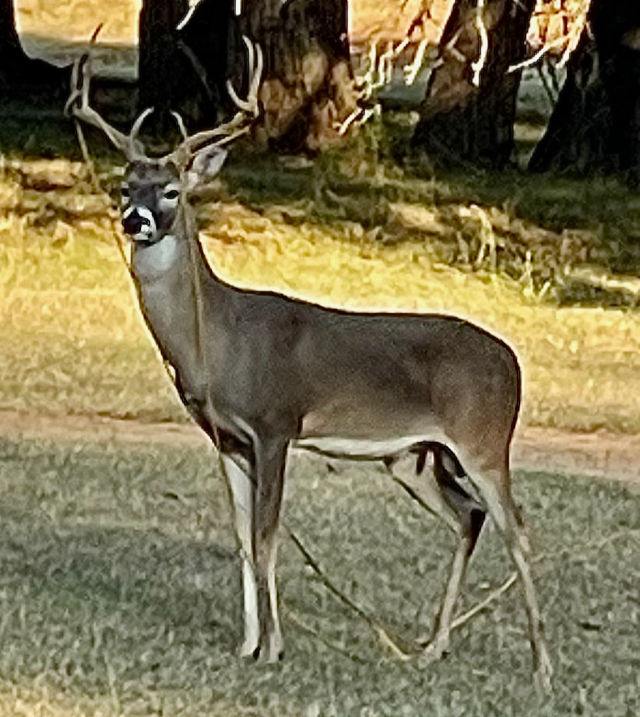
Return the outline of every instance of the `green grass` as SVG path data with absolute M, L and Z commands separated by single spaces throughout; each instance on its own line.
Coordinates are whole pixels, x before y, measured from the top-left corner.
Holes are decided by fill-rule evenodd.
M 138 446 L 67 444 L 2 440 L 0 444 L 0 714 L 263 715 L 559 715 L 600 714 L 613 717 L 636 714 L 640 705 L 637 646 L 640 515 L 639 497 L 618 487 L 542 474 L 515 475 L 515 492 L 524 509 L 538 559 L 534 567 L 556 674 L 554 696 L 540 702 L 533 687 L 525 616 L 519 589 L 510 592 L 493 608 L 454 634 L 451 657 L 427 668 L 399 662 L 373 637 L 367 626 L 334 599 L 304 565 L 292 542 L 282 538 L 279 567 L 286 647 L 285 661 L 275 666 L 246 665 L 233 654 L 241 632 L 239 569 L 223 483 L 209 450 L 164 445 Z M 331 578 L 387 627 L 408 641 L 429 628 L 442 590 L 453 543 L 446 529 L 417 507 L 374 465 L 342 463 L 296 454 L 289 477 L 285 518 L 308 544 Z M 480 599 L 512 569 L 492 527 L 484 534 L 468 576 L 462 608 Z M 316 637 L 299 627 L 300 622 L 318 633 Z

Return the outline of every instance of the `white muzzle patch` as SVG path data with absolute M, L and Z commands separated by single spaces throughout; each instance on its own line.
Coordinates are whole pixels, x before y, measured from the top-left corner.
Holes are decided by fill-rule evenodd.
M 135 234 L 129 235 L 132 240 L 137 241 L 147 242 L 153 239 L 157 230 L 156 222 L 152 212 L 147 207 L 136 205 L 131 205 L 124 211 L 122 216 L 123 222 L 135 212 L 141 218 L 142 222 L 139 232 Z

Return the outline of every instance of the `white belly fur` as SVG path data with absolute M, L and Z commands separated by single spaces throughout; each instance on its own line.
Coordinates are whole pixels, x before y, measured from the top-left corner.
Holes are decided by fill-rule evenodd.
M 329 436 L 315 437 L 306 437 L 295 440 L 293 446 L 299 448 L 313 451 L 336 458 L 346 458 L 368 460 L 380 459 L 400 453 L 418 444 L 426 442 L 442 442 L 442 436 L 424 435 L 425 434 L 387 438 L 389 439 L 371 439 L 349 438 Z

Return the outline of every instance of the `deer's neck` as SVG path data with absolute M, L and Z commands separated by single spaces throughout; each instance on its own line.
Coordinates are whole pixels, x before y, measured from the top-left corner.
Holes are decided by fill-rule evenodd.
M 198 394 L 203 381 L 203 365 L 201 351 L 203 324 L 210 324 L 215 319 L 208 314 L 217 307 L 222 310 L 223 296 L 223 285 L 211 274 L 189 216 L 179 216 L 171 233 L 153 245 L 134 244 L 132 254 L 132 269 L 143 316 L 164 358 L 173 365 L 185 390 Z

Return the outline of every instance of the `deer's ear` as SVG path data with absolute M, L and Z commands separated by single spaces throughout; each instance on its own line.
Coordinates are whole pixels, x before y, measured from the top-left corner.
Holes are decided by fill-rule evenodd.
M 215 148 L 197 155 L 194 160 L 191 167 L 188 171 L 188 188 L 193 189 L 200 184 L 204 184 L 212 180 L 220 171 L 226 159 L 228 153 L 226 149 Z

